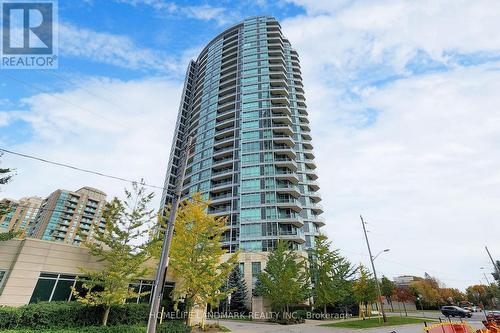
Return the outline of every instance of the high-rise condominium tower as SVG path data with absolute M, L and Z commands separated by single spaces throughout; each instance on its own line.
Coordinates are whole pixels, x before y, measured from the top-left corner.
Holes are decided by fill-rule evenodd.
M 188 68 L 176 126 L 166 179 L 165 186 L 173 187 L 178 183 L 183 156 L 189 137 L 192 137 L 182 189 L 182 197 L 188 197 L 198 191 L 205 198 L 211 200 L 209 213 L 228 217 L 228 229 L 223 240 L 223 246 L 230 251 L 256 252 L 267 251 L 273 248 L 278 240 L 288 240 L 293 249 L 302 250 L 312 247 L 319 228 L 325 223 L 319 216 L 322 211 L 315 168 L 315 163 L 298 54 L 282 34 L 280 25 L 274 18 L 266 16 L 248 19 L 226 30 L 212 40 L 203 50 L 195 61 L 191 61 Z M 165 206 L 171 199 L 171 191 L 164 191 L 162 202 Z
M 105 224 L 102 215 L 104 207 L 106 203 L 106 194 L 99 190 L 89 187 L 83 187 L 75 192 L 59 189 L 54 192 L 44 199 L 37 215 L 28 233 L 29 236 L 45 240 L 49 240 L 78 245 L 90 234 L 93 227 L 104 228 Z

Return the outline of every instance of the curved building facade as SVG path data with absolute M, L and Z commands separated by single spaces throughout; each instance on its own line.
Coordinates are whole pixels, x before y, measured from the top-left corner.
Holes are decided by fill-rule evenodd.
M 314 245 L 314 237 L 324 222 L 320 216 L 322 212 L 310 129 L 298 54 L 282 34 L 280 24 L 272 17 L 265 16 L 248 19 L 226 30 L 211 41 L 188 67 L 168 168 L 165 187 L 173 188 L 180 179 L 182 154 L 188 143 L 188 138 L 192 136 L 192 143 L 187 156 L 187 166 L 182 185 L 182 196 L 187 197 L 196 192 L 200 192 L 204 198 L 211 201 L 209 213 L 228 217 L 228 228 L 222 245 L 231 252 L 265 252 L 271 250 L 280 239 L 289 241 L 291 247 L 300 251 Z M 164 191 L 162 205 L 168 204 L 171 199 L 171 191 Z

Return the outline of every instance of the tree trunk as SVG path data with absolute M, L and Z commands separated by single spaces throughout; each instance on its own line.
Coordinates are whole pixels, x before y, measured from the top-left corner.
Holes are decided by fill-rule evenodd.
M 408 316 L 405 304 L 405 302 L 401 302 L 403 303 L 403 305 L 405 312 L 405 316 L 407 317 Z
M 392 310 L 393 313 L 394 311 L 394 309 L 392 299 L 388 299 L 390 305 Z
M 323 312 L 326 320 L 327 314 L 327 306 L 328 305 L 324 304 L 323 308 Z
M 190 316 L 191 307 L 187 302 L 185 307 L 186 315 L 186 325 L 189 326 L 190 326 L 190 320 L 191 314 Z
M 107 324 L 108 319 L 110 310 L 110 306 L 106 306 L 105 309 L 104 314 L 103 312 L 102 322 L 102 326 L 106 326 Z

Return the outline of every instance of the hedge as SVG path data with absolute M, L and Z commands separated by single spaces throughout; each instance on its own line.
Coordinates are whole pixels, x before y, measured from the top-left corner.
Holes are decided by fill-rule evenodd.
M 131 328 L 123 333 L 135 333 L 134 329 L 142 326 L 146 324 L 149 316 L 149 305 L 132 303 L 112 307 L 110 311 L 108 322 L 109 331 L 102 327 L 100 331 L 92 331 L 98 328 L 91 328 L 91 326 L 99 326 L 104 309 L 97 306 L 86 306 L 76 302 L 41 302 L 22 306 L 17 308 L 9 307 L 0 307 L 0 329 L 16 329 L 20 328 L 36 330 L 80 327 L 79 332 L 86 332 L 83 327 L 88 327 L 88 333 L 100 332 L 107 333 L 121 332 L 115 330 L 114 326 L 121 325 L 125 325 Z M 165 327 L 169 325 L 181 325 L 168 322 Z M 141 328 L 142 332 L 145 330 Z
M 118 325 L 116 326 L 95 326 L 71 328 L 66 328 L 42 330 L 24 329 L 23 328 L 5 331 L 5 333 L 144 333 L 146 328 L 145 326 L 136 326 Z M 167 324 L 159 325 L 157 329 L 157 333 L 187 333 L 191 331 L 191 329 L 181 322 L 168 322 Z

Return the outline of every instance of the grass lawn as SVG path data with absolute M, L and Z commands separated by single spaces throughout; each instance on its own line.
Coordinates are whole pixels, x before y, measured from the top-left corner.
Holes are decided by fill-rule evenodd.
M 382 318 L 374 318 L 363 320 L 356 320 L 339 322 L 335 323 L 325 324 L 319 326 L 336 327 L 356 329 L 370 328 L 386 326 L 390 326 L 410 324 L 416 324 L 433 321 L 434 320 L 426 319 L 427 320 L 417 318 L 388 316 L 387 319 L 388 321 L 384 324 Z

